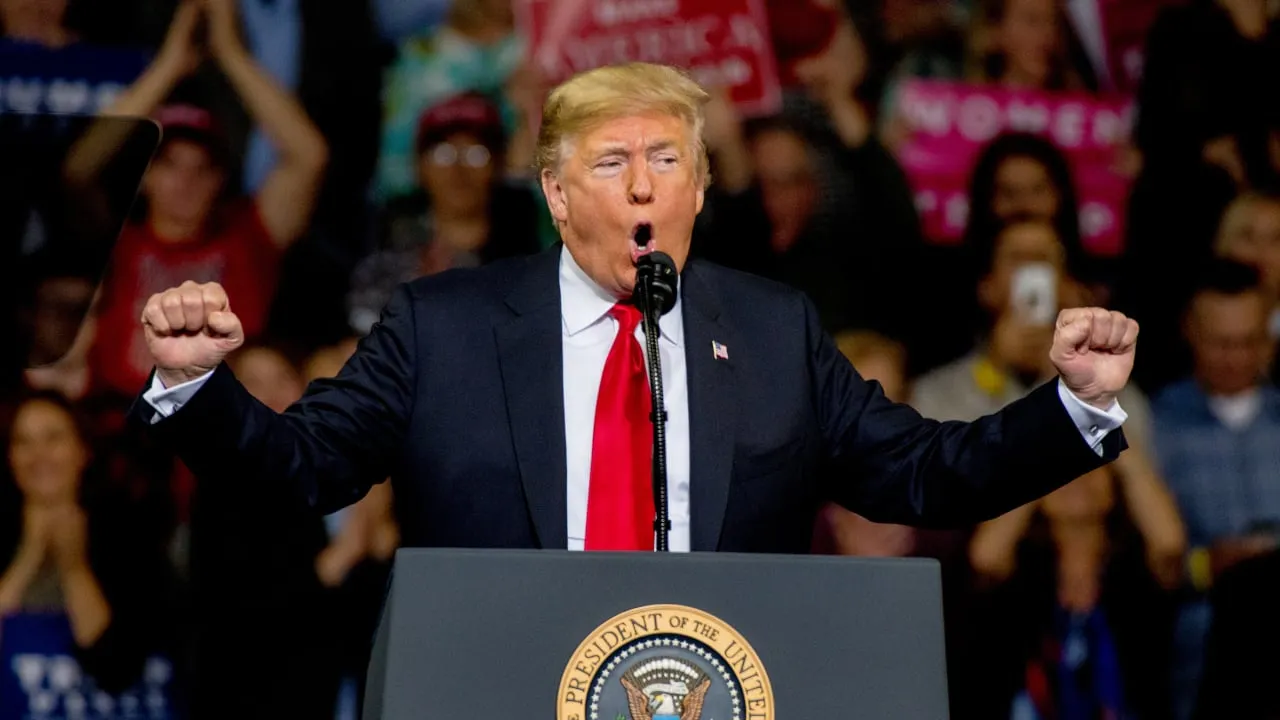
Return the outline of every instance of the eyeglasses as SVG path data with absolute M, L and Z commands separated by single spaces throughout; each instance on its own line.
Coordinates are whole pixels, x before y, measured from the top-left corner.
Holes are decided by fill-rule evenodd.
M 429 155 L 431 162 L 435 165 L 445 167 L 453 166 L 459 163 L 470 168 L 482 168 L 488 166 L 491 160 L 491 152 L 482 145 L 469 145 L 460 147 L 450 143 L 439 143 L 432 148 Z

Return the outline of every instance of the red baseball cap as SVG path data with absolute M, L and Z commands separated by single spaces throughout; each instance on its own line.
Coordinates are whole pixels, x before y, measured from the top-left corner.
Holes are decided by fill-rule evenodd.
M 434 144 L 440 142 L 452 134 L 460 132 L 474 133 L 493 153 L 501 152 L 505 145 L 506 136 L 498 107 L 484 95 L 476 92 L 468 92 L 448 98 L 425 110 L 419 120 L 416 138 L 416 150 L 421 153 Z
M 187 140 L 201 145 L 206 148 L 213 160 L 220 165 L 228 165 L 230 158 L 230 145 L 225 131 L 212 113 L 205 108 L 188 104 L 173 104 L 160 107 L 152 116 L 162 127 L 162 142 L 177 139 Z

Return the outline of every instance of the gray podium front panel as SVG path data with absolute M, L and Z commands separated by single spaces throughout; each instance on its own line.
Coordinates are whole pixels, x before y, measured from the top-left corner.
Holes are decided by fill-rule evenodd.
M 403 549 L 397 554 L 394 579 L 375 648 L 365 709 L 366 720 L 556 718 L 561 680 L 581 643 L 614 616 L 642 606 L 664 604 L 688 605 L 724 621 L 750 644 L 769 677 L 776 717 L 782 720 L 889 719 L 929 720 L 948 717 L 940 570 L 935 560 L 701 553 L 685 554 Z M 699 720 L 732 720 L 707 716 Z

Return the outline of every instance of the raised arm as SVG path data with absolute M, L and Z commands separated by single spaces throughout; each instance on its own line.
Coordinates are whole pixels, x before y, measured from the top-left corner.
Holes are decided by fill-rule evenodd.
M 265 226 L 278 247 L 287 247 L 304 232 L 310 220 L 328 157 L 328 147 L 324 138 L 295 99 L 259 67 L 240 40 L 234 0 L 204 0 L 209 24 L 209 45 L 215 59 L 252 118 L 262 129 L 279 154 L 277 164 L 264 182 L 257 196 L 257 205 Z
M 382 316 L 337 377 L 314 381 L 303 398 L 280 415 L 255 400 L 221 360 L 244 341 L 240 327 L 219 285 L 188 283 L 150 298 L 143 317 L 148 344 L 157 367 L 151 387 L 135 405 L 132 417 L 180 456 L 196 475 L 217 482 L 242 483 L 248 493 L 259 483 L 286 483 L 296 490 L 299 501 L 326 513 L 357 502 L 374 484 L 387 478 L 398 455 L 411 409 L 415 379 L 415 340 L 412 299 L 404 286 L 392 298 Z
M 1038 498 L 1115 458 L 1126 445 L 1119 427 L 1125 416 L 1114 403 L 1114 395 L 1127 379 L 1137 327 L 1124 317 L 1096 309 L 1063 311 L 1055 337 L 1054 361 L 1062 376 L 998 412 L 970 423 L 927 420 L 911 407 L 889 401 L 877 385 L 863 380 L 821 329 L 811 306 L 805 300 L 815 401 L 831 459 L 845 469 L 850 481 L 836 489 L 836 500 L 871 520 L 929 527 L 955 527 L 990 520 Z
M 102 110 L 102 115 L 114 118 L 147 118 L 165 101 L 177 84 L 189 75 L 201 64 L 201 54 L 194 41 L 194 34 L 201 17 L 201 9 L 198 0 L 183 0 L 177 7 L 161 48 L 152 62 L 135 82 L 118 94 L 112 104 Z M 135 129 L 132 123 L 117 120 L 93 122 L 70 150 L 64 165 L 65 179 L 76 188 L 91 187 L 99 173 L 129 139 Z

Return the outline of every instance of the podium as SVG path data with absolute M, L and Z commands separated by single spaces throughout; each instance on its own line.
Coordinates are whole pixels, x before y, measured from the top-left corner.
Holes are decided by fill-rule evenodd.
M 558 720 L 867 720 L 892 719 L 930 720 L 948 717 L 940 569 L 934 560 L 705 553 L 585 553 L 568 551 L 403 549 L 398 552 L 370 666 L 364 709 L 365 720 L 453 720 L 459 718 L 554 718 Z

